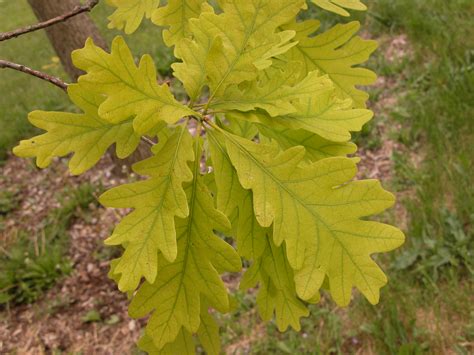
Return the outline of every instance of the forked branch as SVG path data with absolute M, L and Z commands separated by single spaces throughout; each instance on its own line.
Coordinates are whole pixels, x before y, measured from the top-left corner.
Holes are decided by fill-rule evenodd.
M 68 84 L 64 82 L 60 79 L 56 77 L 50 75 L 30 68 L 20 64 L 15 63 L 0 59 L 0 69 L 8 68 L 22 72 L 36 77 L 49 82 L 55 85 L 66 92 Z
M 99 0 L 89 0 L 86 4 L 77 6 L 69 12 L 48 20 L 46 21 L 11 31 L 2 33 L 0 33 L 0 42 L 20 36 L 24 34 L 36 31 L 56 24 L 67 20 L 72 17 L 76 16 L 85 12 L 90 12 L 99 2 Z

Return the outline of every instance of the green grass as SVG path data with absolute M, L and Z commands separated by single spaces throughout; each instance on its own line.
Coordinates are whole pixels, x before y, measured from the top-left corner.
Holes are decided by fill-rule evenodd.
M 401 1 L 377 1 L 371 10 L 377 20 L 373 24 L 373 28 L 391 33 L 406 33 L 413 47 L 414 57 L 410 64 L 400 68 L 399 73 L 407 79 L 399 84 L 398 91 L 405 95 L 390 117 L 401 123 L 404 128 L 399 134 L 399 140 L 422 162 L 417 165 L 405 155 L 395 155 L 396 174 L 399 187 L 404 187 L 415 193 L 404 201 L 410 216 L 409 231 L 409 249 L 405 248 L 400 265 L 404 264 L 417 275 L 422 274 L 434 283 L 446 273 L 451 274 L 454 267 L 461 277 L 474 275 L 474 228 L 474 190 L 472 186 L 472 176 L 474 172 L 474 63 L 474 30 L 470 22 L 474 13 L 474 2 L 465 0 L 443 1 L 439 0 L 425 1 L 399 0 Z
M 7 248 L 1 248 L 0 255 L 0 305 L 31 303 L 37 300 L 44 292 L 55 284 L 58 280 L 71 271 L 71 264 L 66 256 L 69 244 L 68 230 L 74 220 L 78 218 L 86 218 L 89 205 L 94 202 L 93 193 L 96 189 L 91 185 L 85 184 L 74 190 L 64 190 L 59 197 L 60 207 L 51 211 L 42 223 L 41 229 L 33 235 L 23 230 L 18 231 L 14 240 L 10 242 Z

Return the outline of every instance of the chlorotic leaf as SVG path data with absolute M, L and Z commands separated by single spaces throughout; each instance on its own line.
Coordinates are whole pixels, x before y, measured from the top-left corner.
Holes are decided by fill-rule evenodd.
M 353 67 L 366 61 L 377 46 L 377 41 L 367 40 L 354 36 L 361 26 L 358 22 L 352 22 L 345 24 L 338 24 L 324 33 L 313 36 L 311 35 L 319 29 L 319 22 L 310 20 L 304 22 L 291 24 L 283 28 L 296 31 L 295 39 L 299 43 L 283 55 L 290 61 L 299 61 L 303 63 L 308 73 L 317 69 L 321 75 L 328 75 L 336 87 L 337 97 L 344 99 L 351 98 L 355 107 L 364 108 L 369 95 L 355 87 L 359 85 L 369 85 L 374 83 L 376 79 L 376 74 L 365 68 Z
M 118 123 L 112 123 L 99 117 L 98 108 L 103 101 L 103 97 L 84 85 L 78 84 L 68 86 L 68 94 L 70 99 L 85 112 L 81 114 L 58 112 L 33 111 L 29 116 L 30 122 L 37 127 L 45 130 L 48 132 L 28 140 L 24 140 L 13 150 L 16 155 L 22 157 L 36 157 L 38 167 L 43 168 L 48 166 L 54 157 L 62 157 L 74 152 L 69 164 L 69 168 L 72 174 L 77 175 L 82 173 L 94 166 L 112 144 L 116 144 L 116 151 L 119 158 L 127 158 L 137 147 L 141 138 L 133 131 L 131 118 L 126 119 Z
M 193 92 L 187 92 L 192 98 L 196 90 L 207 84 L 211 90 L 211 102 L 213 97 L 222 95 L 228 86 L 256 78 L 259 69 L 269 67 L 272 63 L 270 59 L 285 52 L 296 43 L 289 43 L 294 35 L 293 31 L 276 30 L 281 26 L 291 20 L 304 5 L 304 1 L 284 0 L 254 0 L 242 2 L 235 0 L 224 0 L 219 2 L 222 12 L 218 14 L 208 9 L 197 19 L 191 19 L 190 24 L 190 30 L 193 35 L 193 40 L 183 41 L 182 45 L 177 47 L 176 55 L 184 62 L 180 65 L 175 66 L 176 76 L 182 80 L 193 80 L 192 84 L 184 84 L 187 89 L 191 86 Z M 202 73 L 199 80 L 188 79 L 189 73 Z M 196 53 L 195 48 L 200 48 Z M 232 27 L 232 31 L 227 30 Z
M 160 270 L 155 282 L 151 284 L 147 282 L 142 285 L 132 301 L 129 311 L 133 317 L 142 317 L 153 311 L 152 315 L 146 328 L 146 332 L 153 340 L 156 347 L 160 349 L 175 339 L 183 328 L 190 333 L 195 333 L 199 330 L 201 322 L 200 318 L 201 306 L 205 299 L 207 304 L 222 312 L 226 312 L 229 307 L 229 300 L 225 286 L 219 276 L 218 270 L 239 271 L 241 267 L 241 260 L 233 248 L 214 234 L 214 230 L 226 230 L 230 229 L 230 223 L 224 214 L 215 209 L 212 197 L 208 190 L 200 173 L 200 150 L 196 143 L 196 154 L 193 166 L 194 180 L 186 186 L 189 209 L 189 217 L 177 220 L 178 250 L 178 255 L 175 261 L 170 262 L 159 256 Z
M 341 156 L 346 156 L 349 154 L 353 154 L 357 151 L 357 147 L 354 143 L 348 142 L 335 142 L 327 140 L 313 133 L 300 129 L 296 130 L 282 129 L 272 129 L 260 124 L 258 128 L 261 134 L 261 138 L 266 137 L 277 142 L 280 147 L 285 150 L 297 146 L 303 146 L 305 149 L 305 159 L 309 162 L 314 162 L 326 158 Z
M 300 146 L 281 152 L 276 146 L 259 144 L 225 133 L 226 143 L 228 153 L 237 172 L 242 186 L 253 191 L 255 214 L 260 224 L 265 227 L 273 225 L 273 237 L 277 246 L 285 242 L 288 259 L 295 272 L 295 278 L 298 295 L 304 299 L 310 299 L 315 296 L 326 275 L 329 279 L 333 298 L 340 304 L 345 305 L 349 302 L 351 289 L 355 286 L 373 303 L 378 302 L 379 290 L 386 282 L 386 277 L 369 255 L 374 253 L 392 250 L 402 244 L 404 240 L 402 232 L 393 227 L 379 223 L 359 219 L 380 212 L 393 205 L 394 199 L 391 194 L 383 190 L 378 182 L 373 180 L 349 182 L 354 176 L 356 171 L 355 163 L 349 158 L 328 158 L 309 165 L 300 166 L 306 151 Z
M 107 0 L 107 3 L 111 6 L 116 8 L 115 12 L 109 16 L 110 23 L 107 26 L 112 29 L 114 28 L 126 31 L 124 33 L 130 34 L 136 31 L 140 25 L 144 17 L 150 18 L 153 10 L 157 8 L 160 2 L 159 0 Z
M 297 112 L 286 117 L 279 117 L 275 120 L 275 124 L 292 129 L 303 129 L 310 132 L 315 133 L 324 138 L 336 142 L 345 142 L 350 140 L 352 132 L 360 131 L 365 123 L 366 123 L 373 117 L 373 113 L 369 110 L 363 109 L 351 109 L 352 104 L 351 100 L 346 100 L 342 101 L 333 97 L 331 89 L 319 95 L 294 104 L 297 108 Z
M 300 129 L 316 134 L 325 139 L 335 142 L 348 142 L 351 138 L 351 132 L 358 132 L 373 116 L 372 111 L 364 109 L 352 109 L 351 100 L 346 100 L 342 101 L 333 97 L 332 90 L 327 90 L 317 96 L 296 102 L 292 105 L 298 110 L 285 116 L 272 117 L 258 112 L 247 115 L 242 113 L 232 113 L 234 117 L 238 117 L 261 123 L 267 127 L 272 127 L 295 130 Z
M 360 131 L 365 123 L 366 123 L 373 117 L 373 113 L 369 110 L 365 109 L 352 109 L 351 100 L 341 100 L 335 98 L 331 89 L 327 89 L 317 93 L 312 97 L 293 102 L 292 106 L 296 109 L 296 112 L 285 115 L 275 117 L 271 117 L 263 112 L 252 112 L 248 113 L 236 112 L 232 112 L 227 116 L 259 123 L 268 127 L 293 130 L 302 129 L 316 134 L 327 140 L 335 142 L 346 142 L 350 140 L 352 132 Z
M 237 174 L 228 155 L 226 150 L 224 137 L 217 132 L 212 131 L 208 133 L 208 139 L 214 172 L 215 181 L 217 189 L 217 207 L 222 211 L 232 220 L 237 241 L 237 248 L 240 255 L 250 259 L 254 259 L 260 256 L 263 252 L 265 245 L 265 236 L 267 231 L 259 225 L 254 215 L 251 191 L 243 189 L 238 180 Z
M 139 348 L 151 355 L 161 355 L 188 354 L 192 355 L 195 354 L 195 346 L 192 338 L 192 334 L 183 328 L 182 328 L 174 341 L 165 345 L 162 350 L 159 350 L 154 343 L 151 337 L 145 333 L 139 341 L 138 344 Z M 197 334 L 202 346 L 208 355 L 219 355 L 221 346 L 219 340 L 219 328 L 213 317 L 208 312 L 206 304 L 201 305 L 201 313 L 200 317 L 201 321 Z
M 291 32 L 281 33 L 276 32 L 279 27 L 293 18 L 303 6 L 305 2 L 292 0 L 279 0 L 269 1 L 253 0 L 242 3 L 236 0 L 225 0 L 221 2 L 223 13 L 219 15 L 203 14 L 200 19 L 202 25 L 213 29 L 215 39 L 209 53 L 206 64 L 206 69 L 209 79 L 209 85 L 213 96 L 220 96 L 230 84 L 238 84 L 246 80 L 254 79 L 258 72 L 257 70 L 271 65 L 270 58 L 285 51 L 291 47 L 287 44 L 295 34 Z M 234 31 L 228 31 L 229 26 L 233 27 Z
M 262 286 L 257 297 L 257 303 L 260 309 L 264 309 L 267 313 L 273 309 L 276 317 L 276 323 L 280 331 L 285 331 L 290 325 L 297 331 L 301 330 L 300 323 L 300 318 L 308 316 L 309 312 L 305 305 L 297 297 L 294 286 L 294 282 L 291 278 L 293 274 L 293 271 L 286 261 L 283 250 L 278 251 L 274 245 L 271 245 L 270 250 L 264 254 L 262 262 L 261 280 Z
M 188 38 L 184 38 L 177 42 L 174 54 L 183 61 L 172 64 L 172 68 L 174 71 L 174 76 L 182 82 L 185 89 L 192 101 L 197 101 L 200 94 L 207 81 L 207 75 L 205 67 L 209 50 L 210 50 L 212 43 L 209 32 L 207 34 L 207 28 L 201 28 L 199 20 L 193 19 L 189 21 L 189 31 L 192 33 L 193 39 Z M 203 5 L 203 12 L 214 13 L 213 7 Z
M 257 296 L 257 303 L 262 319 L 268 321 L 275 315 L 275 320 L 279 330 L 284 332 L 290 325 L 297 331 L 301 330 L 300 323 L 300 318 L 308 316 L 309 312 L 305 305 L 298 297 L 296 293 L 294 279 L 294 272 L 289 265 L 284 252 L 284 246 L 276 247 L 270 237 L 265 237 L 265 248 L 262 254 L 252 265 L 245 274 L 241 288 L 253 287 L 256 282 L 260 282 L 260 287 Z
M 200 326 L 198 330 L 197 334 L 202 345 L 207 354 L 212 355 L 219 355 L 221 348 L 219 333 L 219 328 L 216 322 L 212 316 L 208 312 L 208 307 L 206 303 L 201 304 L 201 313 L 200 317 L 201 319 Z
M 176 45 L 181 39 L 189 37 L 191 33 L 189 27 L 189 21 L 190 19 L 199 17 L 201 11 L 201 7 L 205 0 L 168 0 L 168 4 L 157 9 L 153 12 L 152 19 L 153 23 L 160 26 L 167 26 L 170 28 L 163 32 L 164 43 L 170 47 Z
M 160 122 L 174 123 L 186 116 L 199 114 L 175 100 L 167 85 L 158 85 L 156 75 L 156 69 L 150 56 L 143 56 L 138 67 L 135 64 L 133 56 L 122 37 L 117 37 L 113 40 L 111 54 L 107 53 L 93 43 L 92 39 L 88 40 L 84 48 L 73 52 L 73 60 L 75 65 L 88 73 L 79 78 L 79 83 L 87 83 L 94 86 L 95 90 L 99 90 L 108 98 L 99 106 L 99 115 L 108 121 L 117 123 L 131 116 L 135 116 L 133 124 L 136 131 L 142 134 L 152 131 Z
M 192 138 L 185 128 L 179 127 L 173 135 L 166 139 L 164 135 L 160 135 L 161 143 L 154 151 L 154 156 L 134 166 L 134 170 L 141 175 L 148 175 L 151 179 L 117 187 L 103 194 L 100 198 L 100 202 L 105 206 L 119 208 L 134 208 L 135 210 L 122 220 L 106 243 L 110 245 L 124 245 L 125 251 L 114 271 L 115 274 L 121 273 L 121 277 L 118 286 L 123 291 L 135 290 L 143 276 L 151 283 L 155 281 L 158 269 L 158 250 L 162 253 L 165 259 L 171 262 L 176 259 L 177 251 L 175 217 L 185 218 L 189 212 L 185 193 L 182 184 L 192 180 L 192 174 L 187 165 L 194 157 L 192 146 Z
M 138 343 L 138 347 L 142 350 L 146 352 L 150 355 L 173 355 L 177 354 L 188 355 L 195 355 L 195 347 L 192 336 L 189 332 L 182 328 L 176 337 L 175 340 L 165 345 L 161 350 L 157 348 L 153 341 L 153 339 L 145 333 L 140 339 Z
M 303 303 L 298 299 L 293 278 L 294 274 L 287 261 L 282 247 L 275 247 L 267 235 L 272 233 L 268 229 L 260 226 L 254 216 L 251 191 L 243 189 L 238 181 L 237 174 L 226 151 L 224 137 L 217 132 L 210 131 L 209 138 L 212 159 L 217 187 L 217 195 L 218 201 L 225 201 L 221 205 L 231 214 L 235 207 L 238 211 L 236 234 L 239 255 L 255 260 L 253 266 L 245 273 L 241 288 L 250 288 L 260 281 L 261 286 L 257 298 L 260 314 L 264 320 L 268 320 L 275 316 L 278 327 L 283 332 L 290 325 L 295 329 L 300 330 L 299 321 L 301 317 L 307 316 L 309 313 Z
M 320 7 L 328 11 L 338 14 L 342 16 L 351 16 L 345 9 L 350 9 L 354 10 L 363 11 L 367 10 L 367 7 L 359 0 L 310 0 L 315 4 Z
M 292 85 L 291 84 L 300 74 L 300 67 L 299 63 L 289 63 L 291 64 L 281 70 L 271 68 L 261 74 L 263 79 L 255 82 L 242 90 L 237 86 L 230 86 L 226 91 L 222 97 L 216 99 L 209 107 L 218 110 L 227 110 L 250 111 L 255 110 L 259 108 L 264 110 L 273 117 L 283 115 L 287 115 L 298 111 L 296 105 L 300 102 L 315 96 L 320 92 L 332 87 L 331 81 L 326 77 L 320 77 L 317 72 L 311 72 L 303 79 Z

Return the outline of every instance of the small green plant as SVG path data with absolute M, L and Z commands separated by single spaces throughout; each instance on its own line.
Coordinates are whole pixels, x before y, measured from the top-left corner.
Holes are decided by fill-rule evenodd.
M 419 237 L 411 240 L 412 246 L 404 251 L 397 257 L 393 266 L 394 270 L 400 271 L 405 270 L 411 270 L 414 277 L 426 281 L 428 285 L 435 285 L 439 280 L 447 277 L 464 275 L 471 279 L 474 275 L 474 240 L 467 235 L 464 227 L 458 218 L 447 209 L 441 211 L 442 228 L 445 232 L 442 238 L 436 238 L 436 231 L 437 227 L 431 225 L 429 220 L 411 222 L 417 228 L 414 230 Z M 412 209 L 418 208 L 418 204 L 413 204 Z M 449 275 L 454 272 L 459 275 Z
M 59 199 L 62 207 L 52 210 L 43 222 L 43 227 L 35 236 L 20 230 L 11 246 L 0 254 L 0 304 L 12 303 L 16 304 L 31 303 L 38 299 L 44 292 L 55 284 L 62 277 L 71 271 L 71 264 L 67 257 L 69 242 L 68 229 L 74 219 L 80 217 L 94 200 L 92 193 L 95 189 L 89 184 L 84 184 L 73 190 L 66 191 Z
M 10 191 L 4 190 L 6 191 L 0 191 L 0 216 L 3 215 L 7 214 L 12 211 L 16 209 L 19 205 L 19 201 L 18 194 L 19 193 Z
M 83 315 L 82 320 L 85 323 L 95 323 L 100 322 L 102 321 L 102 317 L 100 313 L 96 310 L 94 309 L 87 312 L 87 313 Z
M 0 304 L 12 303 L 14 304 L 31 303 L 38 299 L 45 291 L 55 284 L 57 280 L 71 270 L 71 265 L 65 258 L 65 251 L 62 246 L 57 243 L 48 240 L 48 245 L 41 240 L 37 246 L 40 250 L 36 249 L 34 244 L 26 233 L 20 232 L 17 237 L 15 244 L 10 247 L 8 252 L 4 251 L 0 257 Z

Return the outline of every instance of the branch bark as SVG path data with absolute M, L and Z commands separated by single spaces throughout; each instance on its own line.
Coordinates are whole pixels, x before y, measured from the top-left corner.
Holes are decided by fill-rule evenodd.
M 77 6 L 69 12 L 64 14 L 40 23 L 11 31 L 2 33 L 0 33 L 0 42 L 3 41 L 18 37 L 24 34 L 36 31 L 56 24 L 67 20 L 72 17 L 76 16 L 85 12 L 90 12 L 99 2 L 99 0 L 90 0 L 85 5 Z
M 0 60 L 0 69 L 8 68 L 22 72 L 36 77 L 49 82 L 55 85 L 66 92 L 68 84 L 64 82 L 60 79 L 56 77 L 50 75 L 30 68 L 23 65 L 11 62 L 4 60 Z

